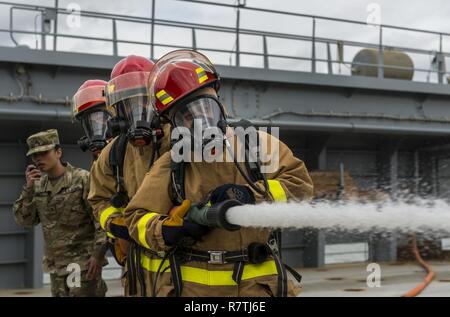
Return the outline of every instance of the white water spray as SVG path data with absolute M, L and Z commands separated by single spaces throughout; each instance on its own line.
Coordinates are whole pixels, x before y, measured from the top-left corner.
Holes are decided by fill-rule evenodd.
M 421 232 L 429 234 L 435 233 L 450 233 L 450 205 L 442 200 L 416 200 L 412 202 L 402 202 L 390 201 L 382 203 L 359 203 L 355 202 L 335 203 L 326 201 L 310 203 L 306 202 L 298 203 L 287 203 L 248 205 L 230 208 L 227 213 L 227 220 L 231 223 L 246 227 L 289 228 L 302 228 L 311 227 L 321 229 L 332 229 L 345 230 L 391 232 Z

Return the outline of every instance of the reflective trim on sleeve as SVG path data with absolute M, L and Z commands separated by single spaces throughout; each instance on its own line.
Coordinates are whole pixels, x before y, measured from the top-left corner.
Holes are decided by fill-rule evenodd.
M 287 202 L 287 199 L 286 194 L 282 186 L 281 185 L 280 181 L 276 180 L 268 180 L 269 190 L 273 197 L 275 202 Z
M 119 209 L 112 206 L 109 207 L 100 212 L 100 220 L 99 220 L 101 228 L 104 230 L 105 230 L 107 220 L 109 219 L 111 215 L 118 213 L 118 214 L 122 215 L 124 209 L 120 208 Z
M 146 240 L 146 228 L 148 223 L 151 219 L 160 214 L 151 212 L 146 214 L 142 217 L 139 220 L 137 224 L 138 238 L 140 244 L 148 249 L 150 249 L 150 247 Z

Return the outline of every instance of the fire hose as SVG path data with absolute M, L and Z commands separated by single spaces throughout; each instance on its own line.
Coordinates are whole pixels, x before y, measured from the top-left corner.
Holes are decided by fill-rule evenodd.
M 213 228 L 220 228 L 232 231 L 240 229 L 240 225 L 230 222 L 228 212 L 231 208 L 242 206 L 241 202 L 234 200 L 229 200 L 209 206 L 208 205 L 195 207 L 190 210 L 187 218 L 192 221 Z M 412 235 L 411 240 L 412 251 L 418 263 L 424 268 L 427 273 L 423 281 L 414 288 L 405 293 L 402 297 L 413 297 L 419 295 L 431 282 L 435 276 L 431 266 L 425 262 L 421 256 L 417 245 L 417 241 L 415 235 Z
M 416 287 L 410 290 L 402 296 L 405 297 L 414 297 L 418 295 L 431 283 L 435 276 L 435 274 L 430 265 L 424 261 L 419 252 L 419 250 L 417 244 L 416 236 L 412 235 L 411 239 L 412 245 L 412 251 L 415 256 L 416 259 L 419 263 L 425 270 L 427 274 L 424 279 L 423 282 L 419 283 Z

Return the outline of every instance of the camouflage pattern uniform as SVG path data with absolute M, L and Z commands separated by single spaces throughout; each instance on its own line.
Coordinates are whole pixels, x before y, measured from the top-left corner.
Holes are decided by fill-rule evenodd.
M 104 296 L 106 292 L 106 285 L 101 278 L 92 281 L 86 280 L 87 261 L 92 256 L 106 265 L 105 255 L 106 249 L 106 236 L 95 219 L 87 197 L 89 190 L 89 172 L 72 166 L 68 163 L 64 163 L 66 171 L 62 177 L 52 184 L 47 175 L 43 175 L 39 180 L 35 181 L 32 188 L 24 187 L 19 199 L 14 202 L 13 209 L 16 222 L 22 226 L 29 227 L 42 224 L 44 239 L 44 257 L 43 261 L 44 271 L 50 273 L 52 296 Z M 57 130 L 49 130 L 30 136 L 27 140 L 30 150 L 27 155 L 51 149 L 59 142 Z M 72 271 L 68 271 L 67 266 L 71 263 L 77 263 L 81 270 L 81 280 L 80 287 L 69 288 L 65 279 L 73 277 Z

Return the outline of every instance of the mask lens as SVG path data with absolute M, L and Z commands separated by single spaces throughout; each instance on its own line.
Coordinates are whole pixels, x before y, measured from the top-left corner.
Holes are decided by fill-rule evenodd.
M 107 128 L 107 120 L 111 117 L 109 113 L 105 111 L 95 111 L 85 114 L 81 119 L 82 126 L 86 136 L 91 140 L 95 138 L 101 139 L 105 139 L 106 132 Z
M 175 113 L 173 119 L 175 126 L 180 127 L 187 127 L 192 133 L 194 130 L 194 125 L 201 125 L 201 131 L 203 132 L 208 129 L 213 128 L 217 128 L 219 121 L 223 119 L 223 117 L 220 106 L 216 100 L 212 98 L 200 98 L 190 102 L 184 106 Z
M 129 126 L 133 130 L 137 128 L 137 122 L 142 121 L 151 122 L 153 118 L 154 113 L 149 105 L 147 96 L 134 96 L 136 97 L 129 98 L 121 101 L 121 111 L 124 118 L 127 122 Z

